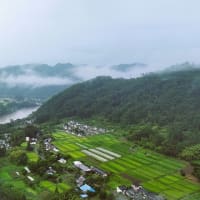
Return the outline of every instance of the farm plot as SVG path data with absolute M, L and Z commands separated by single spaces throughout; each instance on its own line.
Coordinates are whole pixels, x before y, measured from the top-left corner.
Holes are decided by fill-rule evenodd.
M 60 140 L 58 141 L 54 141 L 53 143 L 60 151 L 65 152 L 75 151 L 80 150 L 80 147 L 72 143 L 65 141 Z
M 40 182 L 40 187 L 42 187 L 44 189 L 48 190 L 52 192 L 55 192 L 56 188 L 57 185 L 57 187 L 59 192 L 61 193 L 66 191 L 70 189 L 71 187 L 68 185 L 64 183 L 60 183 L 56 184 L 52 182 L 45 180 Z
M 28 199 L 37 200 L 37 195 L 39 191 L 40 193 L 40 188 L 36 188 L 36 190 L 30 187 L 25 184 L 21 177 L 21 175 L 19 176 L 16 175 L 16 171 L 21 171 L 22 169 L 22 167 L 21 166 L 17 166 L 9 162 L 5 159 L 0 159 L 0 182 L 1 186 L 5 186 L 4 185 L 7 187 L 9 183 L 10 188 L 14 188 L 18 191 L 20 191 L 27 195 L 30 198 Z
M 82 152 L 89 156 L 90 156 L 98 160 L 103 162 L 107 162 L 108 160 L 96 154 L 91 152 L 91 151 L 86 150 L 82 150 Z
M 105 149 L 100 147 L 95 148 L 103 152 L 118 158 L 122 156 L 118 154 Z
M 28 162 L 35 162 L 36 163 L 38 161 L 39 157 L 37 153 L 33 152 L 27 152 L 26 154 L 28 158 Z
M 104 153 L 95 149 L 88 149 L 91 151 L 94 153 L 95 153 L 103 157 L 109 159 L 107 160 L 111 160 L 116 159 L 114 157 Z
M 93 157 L 98 160 L 104 162 L 105 162 L 116 159 L 117 158 L 121 157 L 122 156 L 118 154 L 110 151 L 103 148 L 97 147 L 96 149 L 92 149 L 82 150 L 82 152 L 89 156 Z
M 186 164 L 185 162 L 175 159 L 141 148 L 137 148 L 137 150 L 132 151 L 131 147 L 128 143 L 122 142 L 114 136 L 108 134 L 91 136 L 89 137 L 77 137 L 73 135 L 65 133 L 56 138 L 55 142 L 60 141 L 57 145 L 66 144 L 64 145 L 72 144 L 76 146 L 76 148 L 66 149 L 63 146 L 63 151 L 67 153 L 73 153 L 74 157 L 84 159 L 86 163 L 88 161 L 91 165 L 100 167 L 103 170 L 111 174 L 109 181 L 107 184 L 108 188 L 114 189 L 121 184 L 128 185 L 132 184 L 133 180 L 139 181 L 142 186 L 149 191 L 157 193 L 165 196 L 167 200 L 182 200 L 183 198 L 190 199 L 188 198 L 197 200 L 200 195 L 200 185 L 187 180 L 187 178 L 180 175 L 180 170 L 184 168 Z

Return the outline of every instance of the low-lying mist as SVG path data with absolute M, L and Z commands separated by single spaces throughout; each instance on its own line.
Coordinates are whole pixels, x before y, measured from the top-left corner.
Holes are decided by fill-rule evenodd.
M 5 84 L 9 87 L 13 87 L 20 86 L 38 88 L 36 87 L 55 86 L 72 85 L 72 84 L 94 78 L 98 76 L 110 76 L 114 78 L 132 78 L 139 77 L 146 74 L 153 72 L 158 72 L 164 69 L 166 69 L 156 65 L 152 66 L 140 63 L 127 64 L 98 66 L 90 65 L 75 65 L 69 63 L 65 64 L 58 64 L 54 66 L 42 65 L 32 65 L 16 66 L 1 68 L 0 71 L 0 84 Z M 171 67 L 171 70 L 181 69 L 180 68 L 184 69 L 188 67 L 196 67 L 198 66 L 189 63 L 185 63 L 180 65 L 175 65 Z

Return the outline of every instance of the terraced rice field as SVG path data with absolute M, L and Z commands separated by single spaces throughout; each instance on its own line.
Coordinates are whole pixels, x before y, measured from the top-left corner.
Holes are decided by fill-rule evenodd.
M 108 160 L 102 157 L 97 155 L 98 154 L 93 153 L 90 151 L 86 150 L 82 150 L 82 152 L 89 156 L 90 156 L 98 160 L 103 162 L 107 162 Z
M 112 135 L 99 135 L 87 137 L 77 137 L 73 135 L 62 132 L 54 133 L 55 142 L 54 143 L 62 153 L 71 155 L 73 158 L 82 160 L 91 164 L 91 165 L 99 167 L 104 170 L 111 173 L 111 177 L 107 186 L 115 190 L 116 186 L 124 184 L 129 185 L 135 180 L 139 181 L 147 190 L 160 194 L 171 200 L 195 200 L 199 198 L 200 194 L 200 185 L 192 182 L 180 175 L 179 171 L 186 166 L 185 162 L 176 160 L 154 152 L 140 148 L 135 151 L 132 151 L 129 144 L 121 141 Z M 89 152 L 107 160 L 107 162 L 103 162 L 91 155 L 87 156 L 84 152 Z M 115 157 L 115 159 L 109 159 L 102 155 L 104 154 L 108 156 Z
M 37 188 L 37 191 L 32 188 L 27 186 L 21 178 L 16 175 L 16 171 L 21 171 L 22 169 L 22 167 L 17 166 L 9 162 L 5 159 L 1 158 L 0 163 L 0 184 L 2 185 L 10 183 L 9 184 L 10 188 L 17 189 L 15 190 L 21 191 L 29 197 L 28 200 L 31 199 L 37 200 L 37 192 L 41 191 L 39 190 L 41 189 Z
M 40 187 L 46 190 L 50 190 L 48 191 L 54 192 L 56 188 L 56 184 L 52 182 L 45 180 L 46 181 L 41 181 L 40 183 Z M 69 190 L 71 187 L 68 185 L 64 183 L 58 183 L 57 186 L 58 187 L 58 191 L 62 193 L 63 192 Z
M 39 194 L 45 191 L 45 190 L 48 191 L 54 192 L 56 188 L 56 183 L 51 182 L 46 180 L 44 180 L 39 183 L 39 188 L 38 186 L 30 187 L 24 182 L 21 172 L 23 168 L 23 166 L 18 166 L 11 163 L 7 160 L 3 158 L 1 158 L 0 161 L 0 185 L 8 185 L 9 183 L 10 188 L 15 190 L 20 191 L 27 195 L 27 200 L 38 200 L 38 194 Z M 70 188 L 71 190 L 71 186 L 65 183 L 58 183 L 57 186 L 60 193 L 68 191 Z M 19 177 L 16 173 L 16 171 L 20 172 L 20 173 Z M 32 175 L 30 175 L 36 179 L 38 178 Z M 0 198 L 1 200 L 1 196 Z
M 86 146 L 82 145 L 80 146 L 84 148 L 84 150 L 82 150 L 82 152 L 89 156 L 90 156 L 100 161 L 105 162 L 106 162 L 110 160 L 115 160 L 113 159 L 118 158 L 122 156 L 120 155 L 115 153 L 107 150 L 103 148 L 98 147 L 94 149 L 85 149 Z
M 26 153 L 28 158 L 28 162 L 37 162 L 39 158 L 38 154 L 34 152 L 28 152 Z
M 116 159 L 114 157 L 100 151 L 95 149 L 90 149 L 90 151 L 94 152 L 96 154 L 106 158 L 109 160 L 111 160 Z

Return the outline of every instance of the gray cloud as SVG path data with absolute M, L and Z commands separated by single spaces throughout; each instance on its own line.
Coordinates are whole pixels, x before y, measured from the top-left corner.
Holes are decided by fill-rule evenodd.
M 25 87 L 29 86 L 34 88 L 37 87 L 50 86 L 67 85 L 75 83 L 71 80 L 67 78 L 53 77 L 44 77 L 28 73 L 30 74 L 20 75 L 4 75 L 0 76 L 0 83 L 3 83 L 9 86 L 9 87 L 22 86 L 22 87 L 25 86 Z
M 127 70 L 117 70 L 111 65 L 97 65 L 99 66 L 91 65 L 84 65 L 74 66 L 74 68 L 72 68 L 72 72 L 68 75 L 66 73 L 64 77 L 58 76 L 49 76 L 36 73 L 32 67 L 35 65 L 27 65 L 30 67 L 24 68 L 22 65 L 21 68 L 20 73 L 15 74 L 15 68 L 12 68 L 12 71 L 1 72 L 0 75 L 0 85 L 1 83 L 5 84 L 10 87 L 20 86 L 23 87 L 23 86 L 27 87 L 27 86 L 35 88 L 38 87 L 48 86 L 71 85 L 77 82 L 88 80 L 94 78 L 98 76 L 111 76 L 114 78 L 129 78 L 141 76 L 142 74 L 152 72 L 152 69 L 156 70 L 160 70 L 159 66 L 154 66 L 154 67 L 147 65 L 135 64 Z M 48 67 L 51 68 L 51 66 Z M 19 65 L 18 68 L 19 70 Z
M 94 78 L 98 76 L 111 76 L 114 78 L 129 78 L 141 76 L 142 73 L 146 73 L 151 71 L 153 70 L 149 67 L 135 67 L 125 72 L 118 71 L 112 68 L 112 66 L 107 66 L 109 65 L 103 66 L 96 66 L 86 65 L 84 66 L 79 66 L 76 70 L 75 72 L 76 76 L 83 80 L 88 80 Z
M 70 85 L 97 77 L 98 76 L 110 76 L 114 78 L 126 78 L 126 79 L 139 77 L 146 74 L 153 72 L 159 72 L 165 70 L 183 70 L 189 67 L 196 68 L 200 68 L 200 66 L 193 63 L 187 63 L 178 64 L 171 66 L 165 66 L 161 67 L 158 65 L 150 65 L 138 63 L 127 64 L 113 65 L 96 65 L 98 66 L 92 65 L 71 65 L 70 73 L 65 73 L 65 67 L 63 67 L 63 71 L 59 71 L 60 75 L 56 75 L 52 76 L 52 74 L 45 73 L 45 74 L 38 72 L 34 67 L 41 67 L 44 65 L 28 64 L 30 65 L 12 67 L 12 71 L 7 67 L 0 71 L 0 84 L 5 84 L 10 87 L 20 86 L 30 87 L 34 88 L 48 86 L 57 86 Z M 56 66 L 47 66 L 46 70 L 54 68 L 56 73 Z M 66 64 L 61 64 L 64 66 Z
M 200 14 L 199 10 L 200 4 L 199 0 L 153 0 L 149 1 L 143 0 L 86 0 L 29 0 L 7 0 L 0 2 L 0 11 L 1 15 L 0 22 L 0 65 L 3 66 L 11 64 L 36 63 L 46 63 L 53 64 L 57 62 L 64 62 L 98 64 L 129 63 L 133 61 L 139 61 L 147 63 L 151 66 L 165 66 L 186 61 L 200 62 L 199 52 L 200 46 L 200 39 L 199 41 L 200 29 L 199 25 L 200 19 Z

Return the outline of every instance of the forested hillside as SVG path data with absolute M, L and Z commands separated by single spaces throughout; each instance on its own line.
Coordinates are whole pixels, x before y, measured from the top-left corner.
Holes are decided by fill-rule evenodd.
M 173 154 L 177 154 L 186 146 L 200 142 L 200 70 L 196 69 L 190 69 L 190 70 L 160 73 L 158 74 L 151 74 L 135 79 L 113 79 L 109 77 L 101 77 L 79 84 L 73 86 L 56 96 L 55 96 L 40 108 L 36 114 L 37 120 L 40 122 L 57 119 L 61 119 L 65 117 L 94 118 L 101 118 L 110 122 L 125 125 L 147 125 L 148 124 L 166 128 L 168 131 L 168 135 L 162 135 L 153 131 L 146 131 L 148 133 L 138 139 L 134 134 L 131 138 L 131 132 L 129 138 L 140 140 L 146 138 L 153 138 L 159 143 L 162 147 L 162 151 Z

